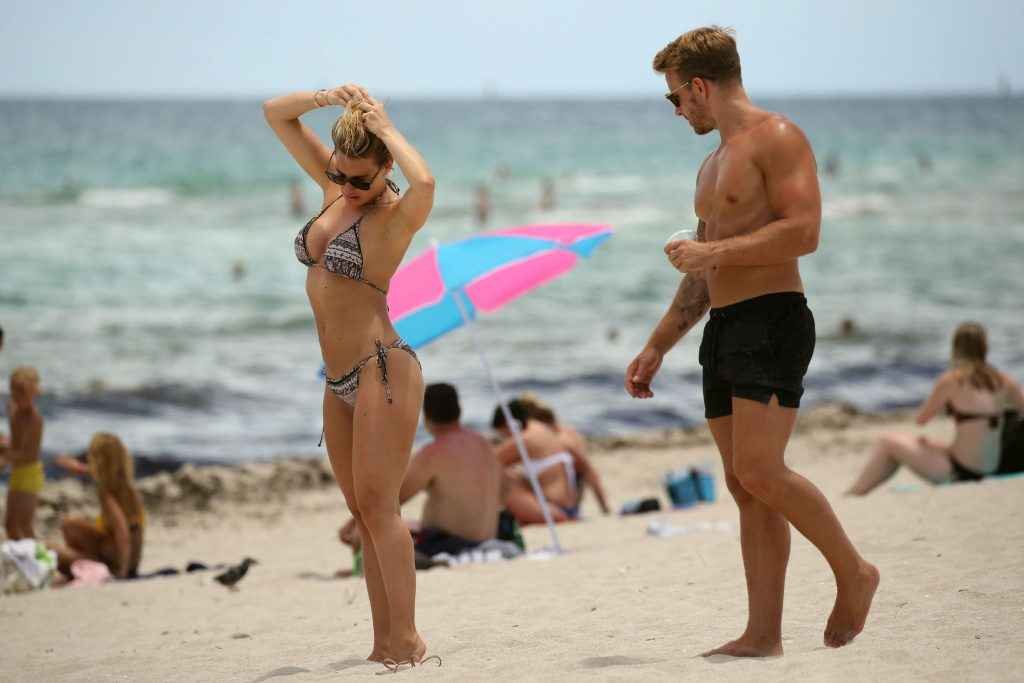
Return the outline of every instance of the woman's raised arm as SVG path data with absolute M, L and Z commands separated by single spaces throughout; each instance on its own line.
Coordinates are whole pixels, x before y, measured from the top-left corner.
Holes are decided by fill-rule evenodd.
M 368 94 L 361 87 L 349 84 L 328 90 L 300 91 L 270 99 L 263 103 L 264 116 L 272 129 L 294 159 L 321 188 L 326 188 L 328 181 L 324 172 L 330 159 L 330 150 L 311 129 L 299 120 L 302 115 L 312 110 L 329 105 L 346 105 L 353 97 L 368 98 Z
M 367 129 L 382 140 L 410 185 L 408 191 L 404 193 L 396 208 L 393 220 L 397 220 L 397 227 L 411 234 L 415 232 L 425 224 L 433 205 L 435 180 L 425 160 L 394 126 L 380 102 L 367 95 L 358 106 L 363 112 L 363 121 Z

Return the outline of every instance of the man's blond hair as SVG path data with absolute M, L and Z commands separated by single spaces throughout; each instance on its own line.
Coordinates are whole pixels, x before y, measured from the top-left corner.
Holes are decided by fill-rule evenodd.
M 742 82 L 739 56 L 737 50 L 734 29 L 717 26 L 708 26 L 691 30 L 681 35 L 656 54 L 653 63 L 654 70 L 659 73 L 674 71 L 679 78 L 683 80 L 699 77 L 718 82 Z

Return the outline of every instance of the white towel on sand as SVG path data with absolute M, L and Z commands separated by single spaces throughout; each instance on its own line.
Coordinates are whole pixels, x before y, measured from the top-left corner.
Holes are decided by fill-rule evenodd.
M 431 558 L 435 561 L 444 562 L 451 566 L 467 564 L 490 563 L 514 558 L 519 556 L 523 553 L 514 543 L 495 539 L 491 539 L 483 542 L 477 546 L 454 556 L 448 553 L 442 553 L 435 555 Z
M 5 564 L 12 564 L 18 575 L 9 572 L 4 578 L 3 592 L 19 592 L 40 589 L 48 584 L 56 567 L 56 554 L 34 539 L 23 539 L 14 541 L 6 541 L 0 544 L 0 556 Z

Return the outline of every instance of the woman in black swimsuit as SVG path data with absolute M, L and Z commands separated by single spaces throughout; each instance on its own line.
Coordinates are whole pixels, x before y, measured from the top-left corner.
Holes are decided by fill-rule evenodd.
M 347 85 L 332 89 L 292 93 L 264 102 L 265 118 L 290 154 L 323 190 L 322 210 L 297 233 L 293 246 L 298 260 L 307 267 L 306 290 L 313 312 L 327 376 L 323 406 L 324 435 L 331 464 L 362 539 L 374 639 L 369 659 L 394 665 L 422 663 L 427 648 L 415 627 L 415 580 L 412 540 L 400 516 L 399 494 L 417 425 L 424 391 L 421 370 L 414 352 L 396 333 L 389 319 L 386 290 L 416 231 L 425 223 L 433 205 L 434 179 L 425 161 L 391 122 L 382 105 L 358 85 Z M 331 104 L 346 107 L 332 128 L 333 151 L 298 119 L 308 111 Z M 411 186 L 402 195 L 388 176 L 396 162 Z
M 920 409 L 916 418 L 917 425 L 923 425 L 943 411 L 955 420 L 956 435 L 950 444 L 941 443 L 924 436 L 915 437 L 907 434 L 888 434 L 880 438 L 868 463 L 848 493 L 854 495 L 867 494 L 888 479 L 903 465 L 931 483 L 940 483 L 980 480 L 998 467 L 1003 410 L 1006 404 L 1013 404 L 1024 411 L 1024 393 L 1015 381 L 986 362 L 987 342 L 984 329 L 976 323 L 963 323 L 955 331 L 952 347 L 952 368 L 938 379 L 930 395 Z

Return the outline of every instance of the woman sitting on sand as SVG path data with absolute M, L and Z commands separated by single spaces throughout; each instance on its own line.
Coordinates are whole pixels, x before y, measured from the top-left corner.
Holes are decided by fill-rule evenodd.
M 591 487 L 603 513 L 609 515 L 610 509 L 601 478 L 588 457 L 586 441 L 580 433 L 570 425 L 558 419 L 552 408 L 531 393 L 525 392 L 519 398 L 527 410 L 531 418 L 541 421 L 556 431 L 566 449 L 572 455 L 579 485 L 576 505 L 577 509 L 581 501 L 584 487 Z
M 549 505 L 549 511 L 555 523 L 576 520 L 579 515 L 579 484 L 574 457 L 566 445 L 563 437 L 550 425 L 531 416 L 525 404 L 518 398 L 507 404 L 512 417 L 517 422 L 527 453 L 531 468 Z M 545 523 L 540 501 L 534 493 L 526 473 L 515 469 L 522 463 L 517 446 L 500 405 L 495 408 L 491 426 L 505 439 L 494 449 L 499 462 L 506 469 L 504 485 L 506 509 L 514 516 L 520 525 Z
M 399 493 L 408 464 L 424 393 L 422 374 L 415 352 L 397 334 L 390 321 L 386 298 L 388 285 L 415 235 L 426 221 L 433 205 L 434 181 L 426 162 L 391 122 L 382 104 L 356 84 L 332 89 L 291 93 L 263 103 L 268 124 L 297 162 L 323 191 L 322 210 L 299 230 L 294 240 L 295 257 L 307 268 L 305 282 L 327 374 L 323 405 L 324 435 L 333 471 L 358 527 L 364 550 L 364 571 L 371 609 L 374 643 L 368 659 L 397 665 L 422 663 L 427 649 L 415 626 L 415 577 L 412 539 L 400 516 Z M 311 110 L 331 105 L 346 107 L 332 127 L 332 150 L 299 118 Z M 390 176 L 395 161 L 411 186 L 402 196 Z
M 987 342 L 984 329 L 977 323 L 963 323 L 955 330 L 952 346 L 952 368 L 939 377 L 929 397 L 921 407 L 916 418 L 917 425 L 924 425 L 943 411 L 955 420 L 956 434 L 951 444 L 940 443 L 927 437 L 904 434 L 888 434 L 880 438 L 867 465 L 848 494 L 865 495 L 890 478 L 903 464 L 921 477 L 935 484 L 979 480 L 997 468 L 1000 455 L 1000 440 L 1004 406 L 1011 402 L 1024 411 L 1024 393 L 1015 381 L 986 362 Z
M 95 521 L 81 518 L 66 518 L 61 526 L 66 546 L 58 548 L 58 569 L 67 576 L 71 576 L 71 564 L 78 559 L 87 559 L 105 564 L 114 576 L 121 579 L 135 577 L 141 560 L 146 518 L 141 497 L 134 484 L 134 468 L 133 459 L 119 438 L 112 434 L 100 432 L 93 436 L 87 452 L 87 466 L 69 457 L 60 458 L 57 464 L 75 473 L 90 476 L 95 482 L 102 512 Z

